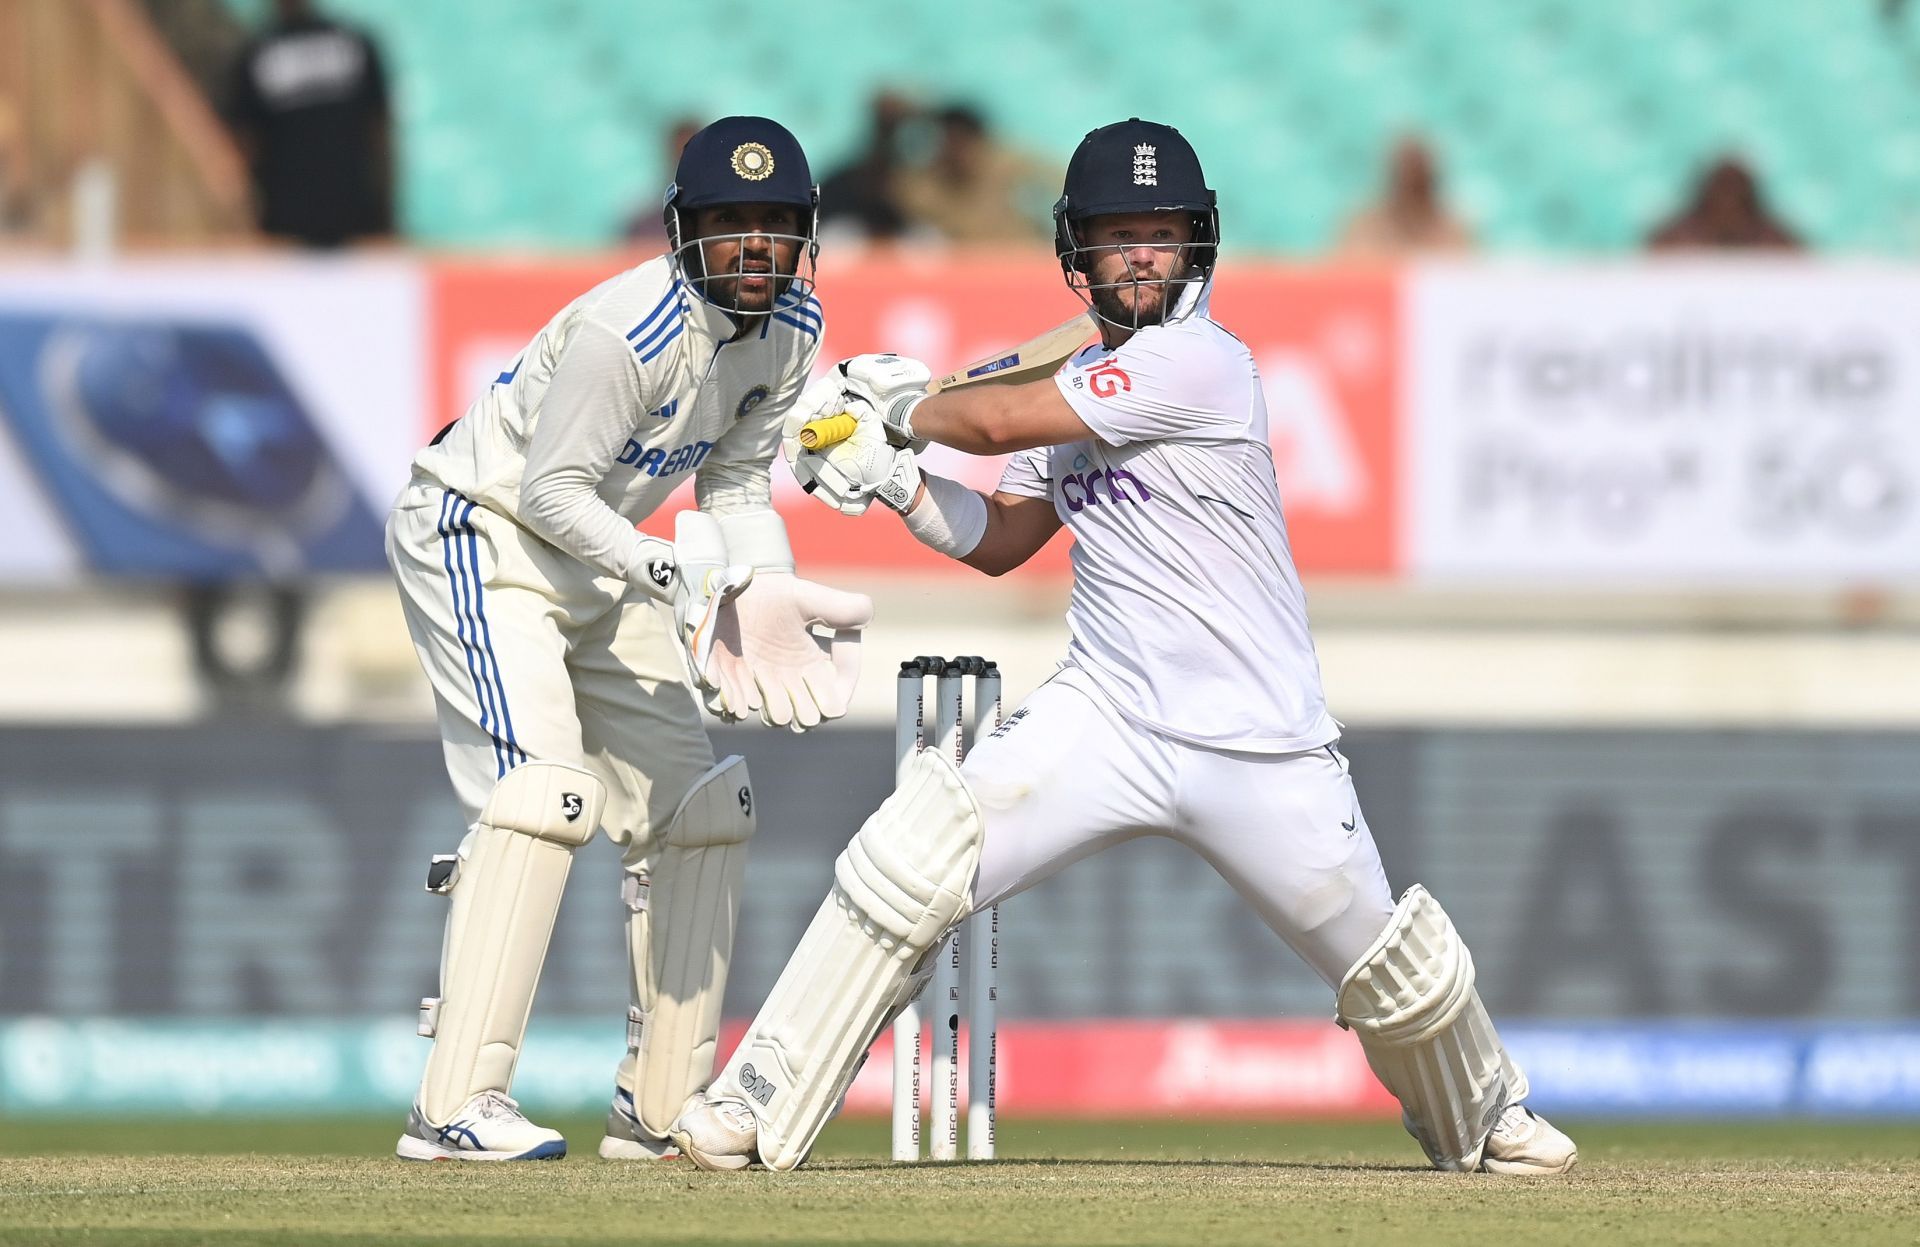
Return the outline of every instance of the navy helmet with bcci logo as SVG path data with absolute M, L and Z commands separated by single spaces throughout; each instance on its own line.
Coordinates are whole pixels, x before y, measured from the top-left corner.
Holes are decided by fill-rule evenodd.
M 1102 215 L 1151 211 L 1185 211 L 1194 221 L 1193 241 L 1184 248 L 1185 272 L 1177 271 L 1166 284 L 1203 284 L 1215 265 L 1220 234 L 1215 192 L 1206 185 L 1199 159 L 1188 141 L 1172 126 L 1132 118 L 1088 132 L 1074 152 L 1066 173 L 1063 194 L 1053 207 L 1056 252 L 1070 287 L 1087 299 L 1093 252 L 1101 249 L 1086 244 L 1078 227 L 1089 218 Z
M 796 137 L 778 122 L 758 116 L 732 116 L 719 119 L 695 133 L 685 144 L 666 194 L 663 214 L 671 252 L 695 292 L 707 297 L 707 282 L 734 274 L 708 274 L 696 238 L 691 237 L 691 211 L 726 204 L 774 204 L 794 207 L 800 226 L 799 234 L 775 236 L 799 240 L 806 274 L 790 274 L 783 293 L 802 300 L 814 285 L 811 276 L 817 256 L 818 188 L 812 179 L 807 159 Z

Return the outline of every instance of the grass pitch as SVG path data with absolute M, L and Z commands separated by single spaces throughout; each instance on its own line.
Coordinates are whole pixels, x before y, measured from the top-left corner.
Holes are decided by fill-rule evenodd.
M 577 1150 L 566 1162 L 519 1165 L 410 1164 L 390 1158 L 401 1115 L 376 1120 L 72 1122 L 0 1121 L 0 1244 L 214 1245 L 359 1243 L 507 1247 L 547 1244 L 941 1244 L 992 1245 L 1353 1243 L 1374 1247 L 1402 1244 L 1881 1244 L 1920 1245 L 1920 1131 L 1910 1126 L 1799 1124 L 1566 1125 L 1581 1144 L 1582 1164 L 1569 1178 L 1532 1180 L 1431 1173 L 1411 1141 L 1391 1124 L 1003 1121 L 998 1163 L 907 1167 L 887 1164 L 884 1122 L 847 1122 L 830 1127 L 809 1167 L 792 1174 L 704 1175 L 683 1162 L 640 1166 L 594 1159 L 599 1121 L 557 1121 Z

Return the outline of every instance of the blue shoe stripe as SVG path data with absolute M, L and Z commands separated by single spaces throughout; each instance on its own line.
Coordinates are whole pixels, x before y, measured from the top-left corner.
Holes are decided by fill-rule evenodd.
M 515 1157 L 516 1160 L 539 1160 L 563 1158 L 567 1153 L 566 1143 L 562 1138 L 545 1142 Z

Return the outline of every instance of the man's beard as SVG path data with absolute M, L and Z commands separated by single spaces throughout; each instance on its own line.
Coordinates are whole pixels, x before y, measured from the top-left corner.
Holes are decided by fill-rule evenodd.
M 742 291 L 740 274 L 730 272 L 710 279 L 706 283 L 706 292 L 710 301 L 724 308 L 746 313 L 770 312 L 794 280 L 791 276 L 774 273 L 768 274 L 752 274 L 769 280 L 757 290 Z
M 1135 284 L 1128 282 L 1090 287 L 1089 293 L 1095 311 L 1103 320 L 1123 327 L 1144 328 L 1161 324 L 1165 321 L 1169 305 L 1169 293 L 1173 286 L 1151 278 Z M 1130 290 L 1138 301 L 1138 312 L 1126 296 Z

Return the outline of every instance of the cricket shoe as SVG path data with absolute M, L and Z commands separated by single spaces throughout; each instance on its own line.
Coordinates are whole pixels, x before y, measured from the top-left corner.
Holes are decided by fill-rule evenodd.
M 733 1099 L 710 1099 L 697 1094 L 689 1100 L 670 1130 L 673 1143 L 702 1170 L 728 1171 L 746 1168 L 757 1159 L 757 1120 L 746 1102 Z
M 648 1160 L 675 1159 L 680 1154 L 671 1140 L 650 1135 L 638 1120 L 633 1094 L 624 1088 L 618 1086 L 608 1114 L 606 1132 L 599 1146 L 599 1154 L 603 1159 Z
M 1503 1111 L 1486 1142 L 1480 1167 L 1485 1172 L 1512 1175 L 1555 1175 L 1567 1173 L 1577 1161 L 1577 1148 L 1568 1136 L 1522 1104 L 1512 1104 Z
M 558 1132 L 530 1123 L 512 1099 L 498 1090 L 485 1090 L 468 1100 L 445 1126 L 433 1126 L 415 1103 L 395 1152 L 400 1158 L 414 1160 L 514 1161 L 559 1159 L 566 1155 L 566 1142 Z

